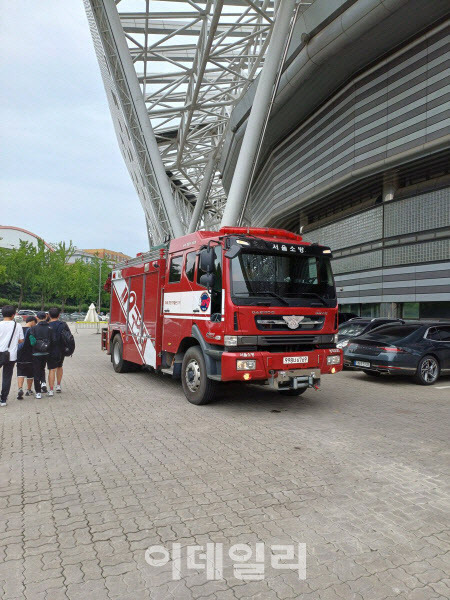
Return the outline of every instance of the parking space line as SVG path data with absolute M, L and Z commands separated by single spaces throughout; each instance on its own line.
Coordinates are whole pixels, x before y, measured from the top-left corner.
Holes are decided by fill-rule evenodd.
M 446 386 L 436 386 L 436 389 L 449 389 L 450 387 L 450 385 Z

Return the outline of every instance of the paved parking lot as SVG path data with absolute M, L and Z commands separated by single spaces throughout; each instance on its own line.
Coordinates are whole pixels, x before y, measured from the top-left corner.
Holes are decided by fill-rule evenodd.
M 363 374 L 347 373 L 326 377 L 320 392 L 309 391 L 300 399 L 284 398 L 265 389 L 228 385 L 215 404 L 200 408 L 187 403 L 177 382 L 145 372 L 115 375 L 106 356 L 99 351 L 99 336 L 87 331 L 77 334 L 77 354 L 68 360 L 62 396 L 17 402 L 12 393 L 8 407 L 0 411 L 1 450 L 0 475 L 0 595 L 1 599 L 55 600 L 64 599 L 238 599 L 379 600 L 387 598 L 418 600 L 450 598 L 449 478 L 449 436 L 450 379 L 441 380 L 438 387 L 424 388 L 398 378 L 372 380 Z M 254 549 L 257 542 L 267 544 L 306 543 L 306 580 L 293 569 L 276 569 L 267 562 L 263 580 L 251 581 L 237 578 L 227 555 L 223 574 L 211 581 L 203 569 L 189 568 L 181 561 L 181 579 L 172 580 L 172 562 L 160 567 L 147 564 L 144 551 L 153 544 L 172 550 L 172 543 L 180 543 L 182 553 L 191 545 L 222 544 L 225 556 L 232 544 L 247 544 Z

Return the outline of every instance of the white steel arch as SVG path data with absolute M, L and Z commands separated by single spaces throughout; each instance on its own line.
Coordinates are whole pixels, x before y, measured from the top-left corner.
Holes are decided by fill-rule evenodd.
M 179 235 L 179 227 L 184 233 L 199 226 L 212 227 L 220 223 L 226 200 L 217 167 L 223 140 L 227 130 L 231 111 L 261 70 L 274 23 L 274 0 L 120 0 L 84 0 L 116 130 L 124 157 L 144 208 L 151 242 L 158 243 L 168 236 Z M 165 173 L 170 178 L 173 199 L 168 199 L 168 185 L 163 180 Z M 121 25 L 114 28 L 114 20 Z

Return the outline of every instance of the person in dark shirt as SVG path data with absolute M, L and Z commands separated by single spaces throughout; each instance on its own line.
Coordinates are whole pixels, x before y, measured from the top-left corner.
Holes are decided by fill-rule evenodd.
M 26 320 L 26 324 L 23 328 L 23 337 L 24 341 L 18 346 L 17 365 L 18 394 L 17 399 L 22 401 L 24 395 L 23 386 L 25 378 L 27 379 L 27 389 L 24 396 L 32 395 L 33 374 L 32 353 L 32 349 L 29 338 L 30 328 L 37 324 L 37 318 L 33 316 L 28 316 Z
M 49 359 L 53 344 L 53 331 L 46 319 L 46 313 L 42 311 L 37 313 L 38 324 L 30 329 L 30 343 L 32 347 L 32 354 L 35 394 L 36 400 L 41 398 L 41 392 L 47 392 L 47 387 L 45 381 L 45 369 L 49 362 Z M 51 373 L 51 368 L 49 364 L 49 378 Z M 48 394 L 53 397 L 53 392 Z
M 66 329 L 70 330 L 66 322 L 58 320 L 61 312 L 60 309 L 55 307 L 49 309 L 50 320 L 49 325 L 52 329 L 54 333 L 54 342 L 51 354 L 48 362 L 49 366 L 49 396 L 53 389 L 56 375 L 56 393 L 61 393 L 61 383 L 63 375 L 63 368 L 64 356 L 62 346 L 62 340 L 61 335 L 63 330 Z

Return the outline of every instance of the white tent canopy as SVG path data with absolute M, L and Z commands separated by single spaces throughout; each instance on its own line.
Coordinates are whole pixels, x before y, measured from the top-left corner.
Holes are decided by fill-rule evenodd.
M 85 318 L 84 321 L 87 322 L 98 322 L 99 320 L 97 312 L 94 303 L 91 303 Z

